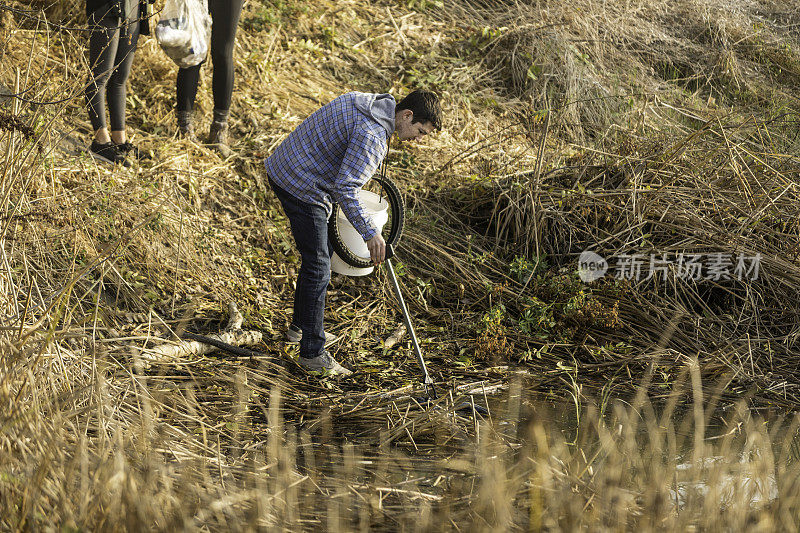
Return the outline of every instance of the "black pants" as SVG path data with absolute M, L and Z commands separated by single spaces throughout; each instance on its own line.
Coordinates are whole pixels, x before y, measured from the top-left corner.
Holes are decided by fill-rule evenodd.
M 105 103 L 107 99 L 112 131 L 125 130 L 125 113 L 126 83 L 130 72 L 139 35 L 138 3 L 129 15 L 125 24 L 116 14 L 109 12 L 107 7 L 102 7 L 89 16 L 90 37 L 89 42 L 89 62 L 91 73 L 85 92 L 88 113 L 94 131 L 106 127 Z
M 244 0 L 208 0 L 209 10 L 213 21 L 210 48 L 210 53 L 213 65 L 212 89 L 213 93 L 215 110 L 226 111 L 230 109 L 234 80 L 234 73 L 233 52 L 236 32 Z M 179 70 L 177 80 L 177 111 L 188 111 L 192 110 L 198 88 L 201 64 L 196 66 Z

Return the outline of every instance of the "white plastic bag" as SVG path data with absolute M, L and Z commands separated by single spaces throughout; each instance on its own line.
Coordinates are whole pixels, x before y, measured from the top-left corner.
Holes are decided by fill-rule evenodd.
M 207 0 L 167 0 L 156 28 L 156 37 L 162 49 L 180 68 L 187 68 L 200 64 L 205 58 L 209 49 L 212 20 L 208 12 Z

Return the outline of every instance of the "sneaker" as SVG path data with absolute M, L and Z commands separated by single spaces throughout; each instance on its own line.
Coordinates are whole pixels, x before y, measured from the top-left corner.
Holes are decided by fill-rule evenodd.
M 131 167 L 130 163 L 126 159 L 124 154 L 120 152 L 115 144 L 111 142 L 101 144 L 96 141 L 93 141 L 90 147 L 90 154 L 96 159 L 115 164 L 121 164 L 126 167 Z
M 150 160 L 151 159 L 150 155 L 145 152 L 140 151 L 138 148 L 131 143 L 126 141 L 125 143 L 119 144 L 116 145 L 117 150 L 121 152 L 125 157 L 140 161 Z
M 302 332 L 296 325 L 291 325 L 287 331 L 286 336 L 286 342 L 290 344 L 295 344 L 299 343 L 302 337 Z M 329 345 L 336 341 L 338 337 L 328 332 L 324 332 L 325 338 L 325 346 Z
M 321 371 L 322 372 L 326 372 L 331 375 L 351 375 L 353 372 L 340 365 L 327 351 L 323 351 L 321 354 L 313 358 L 298 357 L 298 364 L 311 372 Z

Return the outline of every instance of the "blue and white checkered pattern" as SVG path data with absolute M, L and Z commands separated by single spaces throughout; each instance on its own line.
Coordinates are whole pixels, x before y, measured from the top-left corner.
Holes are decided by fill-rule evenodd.
M 377 232 L 371 219 L 365 212 L 358 199 L 358 191 L 375 172 L 385 157 L 388 149 L 388 133 L 376 120 L 360 111 L 355 104 L 356 93 L 348 93 L 335 99 L 316 111 L 301 123 L 278 147 L 264 163 L 271 179 L 284 190 L 304 202 L 323 206 L 330 217 L 333 202 L 339 204 L 348 220 L 366 241 L 373 237 Z

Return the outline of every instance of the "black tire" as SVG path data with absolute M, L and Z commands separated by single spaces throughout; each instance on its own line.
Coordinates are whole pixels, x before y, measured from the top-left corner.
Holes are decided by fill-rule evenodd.
M 384 196 L 389 204 L 390 220 L 391 224 L 388 229 L 384 228 L 386 245 L 392 245 L 395 249 L 400 241 L 404 225 L 405 207 L 403 198 L 398 187 L 388 177 L 375 176 L 371 180 L 380 184 Z M 353 267 L 360 268 L 366 268 L 373 266 L 371 260 L 359 257 L 347 248 L 342 239 L 338 227 L 337 216 L 340 208 L 338 204 L 333 204 L 333 210 L 328 225 L 329 239 L 333 249 L 344 262 Z

